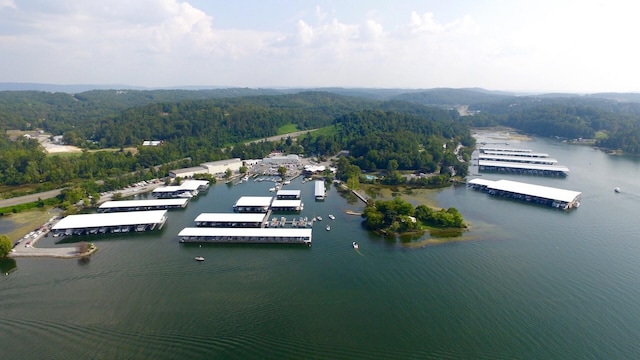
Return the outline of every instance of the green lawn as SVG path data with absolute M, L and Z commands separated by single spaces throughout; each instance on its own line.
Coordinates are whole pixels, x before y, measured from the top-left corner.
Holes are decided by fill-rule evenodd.
M 296 124 L 288 124 L 281 127 L 277 130 L 277 135 L 282 135 L 294 132 L 299 131 Z

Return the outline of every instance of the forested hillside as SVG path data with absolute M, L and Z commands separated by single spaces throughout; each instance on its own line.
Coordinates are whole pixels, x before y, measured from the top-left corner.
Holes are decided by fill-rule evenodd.
M 464 119 L 469 125 L 481 127 L 498 125 L 512 127 L 533 135 L 560 137 L 569 139 L 586 138 L 593 138 L 599 133 L 596 145 L 612 149 L 620 149 L 627 153 L 634 154 L 640 154 L 640 103 L 634 102 L 620 102 L 593 96 L 585 97 L 577 97 L 522 97 L 492 103 L 476 104 L 472 108 L 480 113 Z

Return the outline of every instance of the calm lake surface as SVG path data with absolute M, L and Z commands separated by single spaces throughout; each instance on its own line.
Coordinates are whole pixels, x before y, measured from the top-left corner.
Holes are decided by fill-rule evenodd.
M 17 269 L 0 279 L 0 352 L 2 359 L 244 359 L 248 358 L 407 359 L 637 359 L 640 353 L 640 238 L 635 226 L 640 208 L 640 162 L 637 158 L 612 157 L 589 147 L 568 145 L 543 138 L 527 142 L 510 141 L 510 146 L 548 153 L 572 171 L 566 179 L 492 174 L 481 174 L 485 179 L 507 179 L 583 192 L 580 209 L 568 212 L 501 199 L 463 187 L 447 188 L 435 195 L 440 207 L 456 207 L 472 225 L 463 240 L 435 246 L 412 247 L 372 235 L 361 228 L 359 217 L 345 214 L 346 210 L 361 211 L 362 203 L 349 203 L 332 188 L 325 203 L 313 201 L 313 183 L 292 182 L 288 189 L 301 189 L 305 206 L 302 216 L 322 215 L 325 220 L 314 227 L 312 247 L 259 245 L 189 246 L 178 243 L 177 233 L 203 212 L 228 212 L 241 195 L 268 195 L 272 183 L 251 181 L 237 186 L 217 185 L 189 204 L 186 210 L 170 211 L 168 225 L 159 233 L 85 237 L 101 249 L 88 260 L 17 259 Z M 57 246 L 52 238 L 44 238 L 38 246 Z M 352 240 L 360 244 L 359 252 L 351 248 Z M 207 258 L 201 263 L 194 261 L 195 255 Z M 336 214 L 336 220 L 329 220 L 327 214 Z M 330 221 L 331 232 L 323 228 Z

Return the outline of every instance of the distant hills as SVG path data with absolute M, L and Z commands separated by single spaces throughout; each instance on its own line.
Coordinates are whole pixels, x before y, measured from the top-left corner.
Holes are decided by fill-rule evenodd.
M 166 92 L 177 91 L 182 99 L 189 98 L 196 99 L 226 97 L 289 94 L 310 91 L 319 91 L 380 101 L 393 100 L 404 101 L 422 105 L 445 107 L 459 105 L 468 105 L 497 102 L 517 97 L 549 98 L 568 98 L 601 99 L 623 102 L 640 103 L 640 93 L 598 93 L 590 94 L 554 93 L 544 93 L 533 95 L 526 95 L 502 91 L 496 91 L 479 88 L 459 88 L 408 89 L 394 88 L 381 89 L 377 88 L 349 88 L 337 87 L 315 88 L 239 88 L 215 86 L 187 86 L 163 88 L 150 88 L 120 84 L 55 84 L 33 83 L 0 82 L 0 91 L 31 91 L 54 92 L 76 94 L 104 90 L 132 90 L 144 92 L 153 91 L 157 95 L 159 90 L 166 90 Z M 171 95 L 166 100 L 173 100 Z

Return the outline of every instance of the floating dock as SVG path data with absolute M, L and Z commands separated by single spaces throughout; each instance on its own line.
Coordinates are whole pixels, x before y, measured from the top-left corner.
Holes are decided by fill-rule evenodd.
M 568 176 L 569 168 L 565 166 L 557 165 L 534 164 L 484 160 L 478 160 L 478 166 L 480 171 L 509 173 L 523 175 L 557 176 L 564 177 Z
M 117 212 L 113 213 L 86 214 L 70 215 L 62 219 L 52 227 L 51 232 L 54 237 L 64 235 L 79 235 L 94 234 L 150 231 L 156 229 L 161 229 L 167 219 L 167 210 L 153 210 L 151 211 Z
M 173 198 L 186 197 L 188 198 L 197 196 L 199 192 L 206 191 L 209 187 L 209 181 L 205 180 L 185 180 L 181 185 L 173 186 L 158 187 L 152 191 L 152 196 L 160 198 Z
M 263 213 L 202 213 L 195 219 L 196 227 L 230 227 L 253 228 L 257 228 L 262 227 L 267 215 Z
M 304 206 L 301 200 L 282 200 L 276 199 L 272 201 L 270 208 L 272 211 L 279 212 L 299 212 L 303 210 Z
M 236 212 L 241 212 L 266 213 L 269 209 L 273 200 L 273 197 L 249 196 L 244 196 L 239 198 L 233 206 L 233 210 Z
M 292 190 L 286 189 L 288 190 L 281 190 L 283 189 L 276 191 L 276 199 L 281 200 L 297 200 L 301 199 L 301 190 Z
M 189 198 L 176 198 L 172 199 L 161 199 L 139 200 L 108 201 L 100 205 L 97 211 L 101 213 L 116 212 L 142 211 L 157 210 L 177 209 L 186 207 L 189 201 Z
M 568 176 L 569 170 L 567 166 L 558 165 L 558 161 L 549 157 L 547 153 L 535 153 L 528 149 L 504 148 L 497 148 L 479 147 L 478 164 L 478 170 L 488 172 L 498 172 L 522 175 L 557 176 L 564 177 Z
M 531 184 L 506 180 L 501 180 L 495 181 L 476 178 L 468 181 L 468 187 L 478 190 L 486 192 L 491 195 L 544 205 L 565 210 L 579 207 L 580 204 L 581 192 Z
M 326 195 L 326 191 L 324 181 L 320 180 L 316 180 L 314 183 L 315 189 L 315 199 L 318 200 L 325 200 Z
M 210 228 L 196 227 L 194 228 L 184 228 L 178 235 L 181 243 L 240 243 L 263 244 L 305 244 L 310 246 L 312 242 L 312 228 Z
M 505 155 L 499 154 L 480 154 L 478 157 L 479 160 L 495 161 L 506 162 L 525 163 L 536 164 L 551 165 L 555 165 L 559 162 L 557 160 L 547 157 L 518 156 Z

